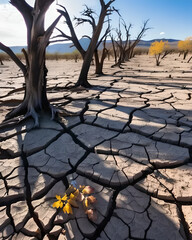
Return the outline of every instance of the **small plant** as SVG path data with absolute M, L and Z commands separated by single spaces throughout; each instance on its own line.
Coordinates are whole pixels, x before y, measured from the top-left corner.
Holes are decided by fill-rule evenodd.
M 62 208 L 64 213 L 71 214 L 73 214 L 73 210 L 72 207 L 76 208 L 80 207 L 79 206 L 78 202 L 81 202 L 85 211 L 85 214 L 87 214 L 88 218 L 93 221 L 97 219 L 97 215 L 93 205 L 96 201 L 96 198 L 92 195 L 90 194 L 94 193 L 94 189 L 92 187 L 88 186 L 84 186 L 80 185 L 79 188 L 77 188 L 72 185 L 70 185 L 68 189 L 65 192 L 63 197 L 56 195 L 56 197 L 57 201 L 53 203 L 53 207 L 59 209 L 57 208 Z
M 149 54 L 153 56 L 155 56 L 156 62 L 156 66 L 159 66 L 160 64 L 160 58 L 163 52 L 164 53 L 169 47 L 167 40 L 166 42 L 164 42 L 161 40 L 160 42 L 156 41 L 152 43 L 149 49 Z
M 190 37 L 186 38 L 183 42 L 182 40 L 178 42 L 178 48 L 180 52 L 184 54 L 184 55 L 183 59 L 185 60 L 187 55 L 192 49 L 192 37 Z

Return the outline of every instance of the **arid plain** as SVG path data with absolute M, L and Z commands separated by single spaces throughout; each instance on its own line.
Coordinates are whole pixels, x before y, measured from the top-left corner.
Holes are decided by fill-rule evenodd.
M 93 65 L 88 78 L 93 88 L 70 88 L 77 80 L 82 61 L 47 61 L 48 75 L 48 98 L 55 107 L 66 110 L 66 115 L 61 116 L 59 121 L 52 121 L 48 115 L 40 116 L 40 127 L 33 130 L 33 119 L 28 119 L 22 122 L 17 119 L 0 124 L 0 239 L 72 239 L 79 240 L 83 239 L 118 240 L 130 239 L 163 240 L 187 240 L 192 239 L 192 89 L 192 64 L 183 59 L 176 54 L 172 54 L 163 59 L 159 67 L 155 66 L 155 59 L 147 55 L 136 56 L 120 68 L 111 68 L 113 61 L 106 61 L 104 65 L 104 76 L 95 76 Z M 94 196 L 98 199 L 94 206 L 97 214 L 97 218 L 89 220 L 81 207 L 73 209 L 73 214 L 68 215 L 52 207 L 56 195 L 62 196 L 71 181 L 76 181 L 77 185 L 91 185 L 95 190 Z M 0 66 L 0 122 L 3 122 L 5 115 L 22 101 L 24 94 L 23 84 L 24 80 L 21 73 L 12 61 L 5 61 L 3 66 Z

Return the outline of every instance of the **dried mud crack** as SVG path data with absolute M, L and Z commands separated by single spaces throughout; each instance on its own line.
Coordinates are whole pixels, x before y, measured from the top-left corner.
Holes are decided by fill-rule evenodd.
M 12 69 L 11 85 L 5 85 L 7 78 L 2 68 L 1 84 L 5 92 L 0 93 L 0 119 L 2 123 L 0 127 L 0 239 L 29 240 L 33 239 L 42 240 L 50 239 L 99 240 L 125 239 L 144 240 L 154 240 L 171 239 L 188 240 L 192 239 L 192 189 L 191 185 L 192 177 L 192 118 L 191 103 L 192 84 L 188 76 L 191 67 L 186 63 L 184 70 L 180 65 L 180 60 L 175 60 L 174 56 L 168 56 L 164 59 L 165 64 L 156 69 L 150 57 L 141 55 L 134 58 L 123 66 L 120 71 L 110 67 L 113 62 L 107 62 L 105 68 L 106 75 L 97 77 L 93 76 L 94 67 L 91 69 L 89 81 L 93 87 L 89 89 L 73 89 L 68 86 L 74 83 L 70 81 L 78 75 L 79 64 L 71 63 L 73 70 L 63 77 L 63 61 L 49 63 L 53 67 L 56 63 L 58 72 L 50 71 L 48 75 L 48 95 L 50 102 L 60 109 L 72 113 L 68 116 L 62 116 L 56 121 L 51 121 L 49 116 L 41 115 L 40 120 L 40 125 L 38 129 L 33 129 L 33 121 L 29 119 L 22 120 L 22 117 L 8 122 L 3 122 L 5 116 L 17 102 L 21 102 L 23 97 L 23 80 L 18 73 L 17 69 Z M 73 179 L 79 185 L 91 185 L 95 190 L 97 219 L 89 220 L 82 207 L 74 209 L 74 213 L 68 215 L 52 207 L 56 195 L 63 195 Z M 6 62 L 8 69 L 10 63 Z

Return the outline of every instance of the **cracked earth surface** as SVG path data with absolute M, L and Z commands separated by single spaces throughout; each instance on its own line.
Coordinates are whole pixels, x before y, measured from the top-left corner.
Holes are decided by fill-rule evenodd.
M 176 55 L 170 55 L 163 61 L 160 67 L 154 67 L 154 59 L 147 56 L 137 56 L 129 62 L 124 65 L 124 69 L 111 69 L 112 62 L 106 63 L 104 71 L 106 75 L 98 77 L 93 75 L 94 67 L 90 71 L 90 82 L 94 87 L 88 90 L 79 88 L 75 90 L 66 87 L 77 80 L 80 63 L 57 61 L 48 62 L 48 95 L 50 102 L 60 108 L 75 114 L 71 116 L 63 117 L 57 122 L 51 121 L 46 115 L 40 117 L 40 129 L 33 129 L 33 121 L 29 119 L 20 122 L 16 119 L 0 126 L 0 239 L 45 239 L 72 239 L 79 240 L 84 239 L 113 240 L 137 239 L 156 240 L 187 240 L 192 239 L 192 102 L 192 74 L 191 65 L 183 61 Z M 63 195 L 71 179 L 82 185 L 89 185 L 94 187 L 97 200 L 95 207 L 98 215 L 96 220 L 89 221 L 82 208 L 74 209 L 74 215 L 68 215 L 52 207 L 56 195 Z M 22 101 L 23 95 L 23 77 L 13 63 L 5 61 L 5 65 L 0 67 L 0 121 L 2 122 L 7 112 Z

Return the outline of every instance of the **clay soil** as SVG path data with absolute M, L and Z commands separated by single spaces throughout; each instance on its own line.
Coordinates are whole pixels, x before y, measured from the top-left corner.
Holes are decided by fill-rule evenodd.
M 111 240 L 116 239 L 187 240 L 192 239 L 192 84 L 192 63 L 188 63 L 176 54 L 172 54 L 163 59 L 159 67 L 155 66 L 155 59 L 146 55 L 136 56 L 120 68 L 111 68 L 112 60 L 104 62 L 104 76 L 96 76 L 94 72 L 95 66 L 91 66 L 89 75 L 90 89 L 72 87 L 77 80 L 82 62 L 67 61 L 63 60 L 55 61 L 47 61 L 48 74 L 47 91 L 50 102 L 57 108 L 66 112 L 56 121 L 50 120 L 50 116 L 40 114 L 40 128 L 33 129 L 33 119 L 27 119 L 22 122 L 20 117 L 7 122 L 3 122 L 5 115 L 22 101 L 24 94 L 24 79 L 21 72 L 13 62 L 7 60 L 0 68 L 0 216 L 0 239 L 73 239 L 77 240 L 90 239 Z M 85 213 L 81 204 L 69 215 L 63 213 L 62 209 L 56 209 L 52 207 L 56 195 L 63 196 L 66 189 L 72 182 L 77 185 L 91 185 L 95 190 L 94 195 L 98 200 L 92 207 L 98 217 L 90 219 Z

